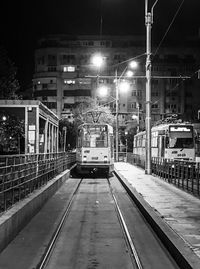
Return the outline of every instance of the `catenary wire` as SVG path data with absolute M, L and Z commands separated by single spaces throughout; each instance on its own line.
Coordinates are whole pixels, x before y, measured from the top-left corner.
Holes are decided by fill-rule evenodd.
M 173 18 L 172 19 L 172 20 L 167 29 L 157 48 L 154 54 L 153 53 L 153 57 L 156 55 L 162 44 L 164 40 L 170 29 L 176 18 L 185 0 L 182 0 L 182 1 L 179 6 Z

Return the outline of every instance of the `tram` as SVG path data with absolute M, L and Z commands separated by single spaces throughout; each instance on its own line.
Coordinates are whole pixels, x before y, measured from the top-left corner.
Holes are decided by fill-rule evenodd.
M 152 127 L 151 132 L 151 141 L 152 157 L 159 157 L 165 159 L 177 160 L 190 161 L 195 161 L 195 134 L 194 129 L 192 124 L 177 123 L 173 124 L 169 123 L 167 124 L 163 124 L 156 126 Z M 145 163 L 146 145 L 146 132 L 140 132 L 135 135 L 134 139 L 133 148 L 133 154 L 136 154 L 139 158 L 142 165 Z
M 77 162 L 76 170 L 79 174 L 83 174 L 97 172 L 97 171 L 107 173 L 105 174 L 110 175 L 114 168 L 114 150 L 113 129 L 111 125 L 105 124 L 92 124 L 86 123 L 88 124 L 83 124 L 78 127 L 77 143 L 76 148 L 76 164 Z

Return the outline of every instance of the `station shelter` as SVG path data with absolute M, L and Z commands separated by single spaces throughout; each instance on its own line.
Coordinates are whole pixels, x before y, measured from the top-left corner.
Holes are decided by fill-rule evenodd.
M 58 116 L 45 106 L 42 102 L 34 100 L 0 100 L 0 154 L 28 154 L 49 153 L 58 152 L 58 129 L 59 121 Z M 2 134 L 6 132 L 10 135 L 6 137 Z M 13 143 L 7 143 L 9 139 Z

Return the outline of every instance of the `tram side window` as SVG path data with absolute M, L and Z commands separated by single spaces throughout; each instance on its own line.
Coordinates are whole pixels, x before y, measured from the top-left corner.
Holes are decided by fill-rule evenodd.
M 137 138 L 135 136 L 134 141 L 134 148 L 138 147 L 137 146 Z
M 145 143 L 146 137 L 144 134 L 142 142 L 142 147 L 145 147 Z
M 111 150 L 111 157 L 115 156 L 114 155 L 114 143 L 113 136 L 110 136 Z
M 153 147 L 157 148 L 158 146 L 158 132 L 153 132 L 151 136 L 152 142 L 152 147 Z

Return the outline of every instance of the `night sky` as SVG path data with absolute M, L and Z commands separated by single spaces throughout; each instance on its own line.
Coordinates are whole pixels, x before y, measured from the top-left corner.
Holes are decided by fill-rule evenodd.
M 21 0 L 17 1 L 10 1 L 1 8 L 1 14 L 0 19 L 1 39 L 0 43 L 6 48 L 9 56 L 18 68 L 18 76 L 22 87 L 32 80 L 34 50 L 36 46 L 36 40 L 41 36 L 48 34 L 89 34 L 100 35 L 100 15 L 103 19 L 102 34 L 117 35 L 145 34 L 144 11 L 144 6 L 145 0 L 45 0 L 28 0 L 26 1 Z M 152 36 L 158 44 L 164 35 L 180 5 L 182 5 L 164 41 L 171 40 L 175 40 L 188 35 L 197 35 L 200 24 L 200 0 L 159 0 L 154 10 L 154 21 L 152 31 Z M 155 0 L 149 0 L 149 6 L 151 7 Z

